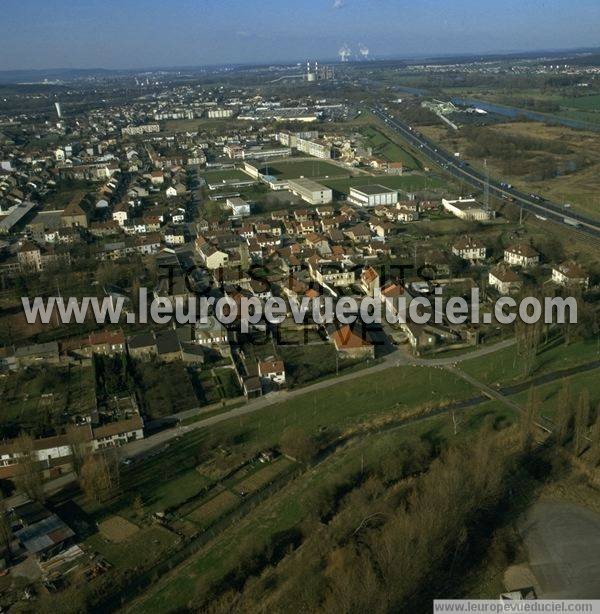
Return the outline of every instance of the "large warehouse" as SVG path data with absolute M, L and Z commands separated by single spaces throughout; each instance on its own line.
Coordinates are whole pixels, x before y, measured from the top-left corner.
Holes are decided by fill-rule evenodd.
M 487 221 L 493 219 L 495 216 L 495 212 L 478 203 L 474 198 L 453 200 L 442 199 L 442 203 L 445 210 L 459 218 L 464 220 L 479 221 Z
M 350 192 L 348 200 L 355 205 L 363 207 L 372 207 L 386 205 L 395 205 L 398 201 L 398 191 L 376 184 L 349 188 Z
M 301 198 L 308 203 L 313 205 L 326 204 L 331 203 L 333 197 L 332 190 L 329 188 L 309 179 L 302 178 L 302 179 L 289 180 L 289 188 L 292 193 Z

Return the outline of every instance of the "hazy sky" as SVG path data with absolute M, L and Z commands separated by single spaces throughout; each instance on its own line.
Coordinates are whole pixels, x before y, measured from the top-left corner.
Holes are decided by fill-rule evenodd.
M 339 48 L 345 43 L 355 50 L 361 42 L 369 48 L 372 57 L 561 48 L 600 45 L 600 0 L 192 0 L 0 0 L 0 70 L 33 68 L 92 67 L 120 68 L 238 62 L 270 62 L 335 57 Z

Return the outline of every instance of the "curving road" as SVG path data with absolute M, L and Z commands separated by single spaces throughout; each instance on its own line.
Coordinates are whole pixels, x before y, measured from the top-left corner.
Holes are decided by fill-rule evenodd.
M 474 187 L 479 190 L 484 190 L 488 181 L 490 195 L 511 200 L 536 216 L 542 221 L 550 220 L 568 228 L 579 231 L 592 238 L 593 242 L 600 245 L 600 223 L 588 217 L 537 196 L 533 197 L 491 178 L 487 178 L 482 174 L 426 138 L 418 131 L 388 113 L 381 106 L 371 108 L 372 113 L 429 160 L 457 179 Z

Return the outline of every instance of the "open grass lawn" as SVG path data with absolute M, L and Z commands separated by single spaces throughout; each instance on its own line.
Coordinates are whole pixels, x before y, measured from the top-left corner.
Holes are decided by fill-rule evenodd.
M 559 99 L 561 105 L 570 109 L 578 109 L 586 111 L 600 111 L 600 94 L 593 95 L 590 95 L 566 98 Z
M 233 118 L 217 119 L 199 118 L 201 119 L 186 119 L 168 120 L 164 122 L 164 131 L 169 132 L 191 131 L 214 130 L 221 130 L 225 128 L 242 127 L 247 126 L 247 122 L 237 120 Z
M 600 126 L 600 112 L 591 109 L 587 110 L 577 110 L 567 109 L 569 110 L 564 110 L 557 114 L 558 117 L 576 120 L 577 121 L 586 122 L 589 124 L 596 124 Z
M 310 160 L 301 160 L 277 161 L 263 165 L 260 170 L 262 173 L 275 176 L 279 179 L 290 179 L 303 177 L 308 178 L 342 177 L 350 175 L 350 171 L 344 168 L 328 162 L 325 160 L 315 158 Z
M 553 419 L 556 413 L 558 403 L 560 398 L 559 391 L 566 386 L 570 388 L 571 403 L 574 409 L 577 407 L 581 393 L 585 388 L 590 394 L 590 405 L 592 413 L 600 401 L 600 391 L 598 384 L 600 374 L 600 370 L 595 370 L 575 375 L 565 379 L 548 383 L 537 387 L 537 395 L 539 403 L 540 413 L 545 418 Z M 529 391 L 524 391 L 512 396 L 511 398 L 525 408 L 529 399 Z
M 285 363 L 287 384 L 293 386 L 307 384 L 322 377 L 336 373 L 336 367 L 341 371 L 345 368 L 356 365 L 357 361 L 339 360 L 336 365 L 336 351 L 330 343 L 321 343 L 316 345 L 302 345 L 290 347 L 280 346 L 279 351 Z
M 298 426 L 313 434 L 321 429 L 346 430 L 366 421 L 390 414 L 397 416 L 412 412 L 425 405 L 436 405 L 442 402 L 469 398 L 479 393 L 463 381 L 442 370 L 425 367 L 397 367 L 362 376 L 359 371 L 352 380 L 343 382 L 278 403 L 255 413 L 215 425 L 211 429 L 211 437 L 224 440 L 234 440 L 254 450 L 264 449 L 278 444 L 282 431 L 289 426 Z M 201 431 L 190 434 L 189 446 L 194 439 L 198 444 L 207 434 Z
M 258 412 L 214 425 L 211 429 L 201 429 L 185 435 L 155 455 L 123 471 L 121 482 L 121 496 L 110 508 L 82 503 L 83 508 L 98 520 L 117 513 L 133 519 L 131 506 L 138 492 L 142 497 L 145 509 L 155 511 L 177 505 L 201 491 L 211 481 L 195 470 L 209 446 L 214 446 L 215 441 L 246 457 L 266 448 L 278 445 L 283 431 L 289 426 L 298 426 L 313 434 L 323 430 L 334 434 L 389 414 L 397 417 L 412 413 L 425 405 L 435 405 L 452 400 L 460 400 L 477 396 L 478 392 L 462 380 L 442 370 L 423 367 L 398 367 L 363 376 L 358 372 L 354 379 L 272 405 Z
M 233 169 L 225 169 L 223 170 L 209 170 L 203 171 L 201 175 L 207 183 L 214 183 L 231 180 L 251 180 L 252 178 L 241 170 Z
M 413 155 L 396 143 L 392 141 L 384 134 L 378 130 L 372 127 L 367 127 L 362 132 L 367 139 L 368 145 L 373 149 L 373 155 L 380 157 L 389 162 L 402 162 L 405 169 L 412 170 L 421 168 L 419 162 L 415 159 Z
M 201 505 L 188 514 L 187 518 L 192 521 L 200 527 L 205 528 L 209 526 L 216 520 L 223 515 L 238 506 L 240 501 L 240 497 L 236 495 L 229 490 L 223 490 Z
M 597 341 L 593 339 L 575 342 L 567 346 L 559 339 L 550 341 L 547 346 L 541 347 L 537 358 L 533 376 L 569 368 L 599 359 Z M 524 380 L 523 371 L 516 346 L 513 346 L 486 356 L 466 361 L 461 364 L 460 368 L 471 375 L 489 384 L 497 383 L 508 384 Z
M 141 491 L 145 510 L 149 512 L 162 511 L 172 507 L 176 507 L 191 497 L 197 494 L 206 487 L 209 481 L 194 470 L 188 470 L 183 473 L 174 477 L 162 478 L 158 474 L 155 488 L 147 488 Z
M 392 175 L 368 176 L 358 177 L 343 179 L 327 179 L 320 182 L 346 197 L 349 193 L 350 187 L 377 184 L 393 189 L 408 191 L 440 188 L 444 185 L 443 181 L 439 178 L 433 175 L 422 174 L 396 176 Z
M 148 565 L 157 560 L 167 552 L 179 539 L 176 535 L 162 527 L 155 525 L 142 528 L 127 539 L 119 543 L 114 543 L 104 538 L 100 533 L 96 533 L 88 538 L 84 543 L 88 548 L 101 554 L 114 566 L 122 571 L 144 565 Z
M 212 583 L 224 577 L 238 566 L 240 552 L 263 548 L 276 534 L 297 527 L 312 514 L 311 496 L 315 489 L 335 475 L 347 475 L 364 467 L 376 466 L 382 455 L 402 447 L 405 442 L 419 438 L 437 441 L 453 436 L 453 426 L 448 417 L 442 416 L 375 436 L 363 439 L 331 456 L 315 468 L 294 479 L 278 492 L 262 503 L 182 565 L 160 580 L 143 598 L 132 604 L 131 612 L 161 612 L 182 607 L 194 596 L 205 596 L 197 591 L 201 585 L 205 592 Z M 513 419 L 502 408 L 498 409 L 491 403 L 461 414 L 458 437 L 470 434 L 488 419 Z
M 181 361 L 164 364 L 155 362 L 137 362 L 135 368 L 135 378 L 140 394 L 144 411 L 152 419 L 156 419 L 194 408 L 198 406 L 198 400 L 185 366 Z
M 246 493 L 251 494 L 259 490 L 268 484 L 276 477 L 286 471 L 293 463 L 286 458 L 279 458 L 271 463 L 264 465 L 260 465 L 256 471 L 252 472 L 246 477 L 235 484 L 232 488 L 240 494 Z

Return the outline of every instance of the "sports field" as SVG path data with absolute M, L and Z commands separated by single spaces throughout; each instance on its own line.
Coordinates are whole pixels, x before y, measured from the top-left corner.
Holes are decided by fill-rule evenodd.
M 279 179 L 290 179 L 303 177 L 310 178 L 343 177 L 350 175 L 350 171 L 342 167 L 333 164 L 324 160 L 316 158 L 309 160 L 300 160 L 278 161 L 272 163 L 264 164 L 260 169 L 261 173 L 275 176 Z
M 252 178 L 241 170 L 235 169 L 225 169 L 223 170 L 208 170 L 202 173 L 202 176 L 208 184 L 233 180 L 251 180 Z

